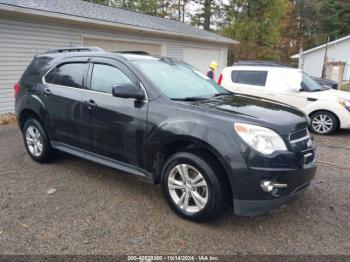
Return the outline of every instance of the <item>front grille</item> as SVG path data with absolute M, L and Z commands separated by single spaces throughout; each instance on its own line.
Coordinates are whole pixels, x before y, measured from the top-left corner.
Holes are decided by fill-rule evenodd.
M 302 130 L 301 130 L 294 132 L 290 134 L 290 141 L 294 141 L 305 137 L 309 135 L 308 129 L 304 129 Z
M 302 129 L 304 130 L 299 130 L 290 134 L 289 139 L 290 144 L 292 151 L 296 153 L 297 158 L 301 166 L 304 167 L 312 163 L 315 159 L 315 152 L 313 144 L 308 129 Z
M 312 143 L 310 134 L 309 133 L 308 129 L 304 129 L 292 133 L 290 134 L 289 139 L 290 144 L 293 151 L 294 152 L 299 152 L 307 149 L 312 147 Z

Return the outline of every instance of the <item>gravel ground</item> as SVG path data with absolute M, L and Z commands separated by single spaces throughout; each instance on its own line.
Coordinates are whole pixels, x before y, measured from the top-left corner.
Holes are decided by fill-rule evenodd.
M 245 254 L 350 254 L 350 174 L 350 131 L 343 131 L 331 137 L 316 137 L 316 142 L 319 146 L 319 157 L 321 161 L 314 184 L 306 193 L 279 209 L 263 216 L 252 218 L 234 216 L 229 212 L 225 213 L 221 219 L 209 224 L 197 224 L 183 220 L 176 216 L 165 203 L 159 186 L 150 185 L 106 167 L 64 154 L 59 154 L 53 163 L 44 165 L 37 164 L 31 160 L 25 151 L 19 131 L 15 125 L 0 127 L 0 254 L 147 254 L 151 255 L 172 254 L 205 254 L 222 255 Z M 51 194 L 46 193 L 52 188 L 57 190 Z

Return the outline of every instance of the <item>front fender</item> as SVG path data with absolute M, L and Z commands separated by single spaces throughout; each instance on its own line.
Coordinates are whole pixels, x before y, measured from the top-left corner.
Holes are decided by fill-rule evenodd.
M 344 107 L 338 103 L 337 102 L 323 101 L 316 101 L 311 104 L 308 105 L 304 110 L 305 114 L 309 116 L 314 112 L 319 111 L 327 111 L 331 112 L 335 115 L 336 115 L 340 122 L 340 126 L 344 120 L 344 113 L 348 113 Z
M 145 144 L 145 162 L 146 170 L 158 176 L 160 175 L 156 168 L 161 160 L 161 153 L 165 151 L 168 146 L 173 146 L 177 143 L 184 143 L 193 144 L 208 152 L 218 160 L 225 171 L 228 177 L 232 189 L 234 190 L 236 183 L 233 171 L 242 168 L 245 164 L 240 154 L 240 146 L 236 141 L 232 126 L 228 124 L 221 123 L 218 126 L 218 121 L 206 121 L 205 123 L 200 119 L 176 119 L 169 122 L 165 121 L 149 130 Z

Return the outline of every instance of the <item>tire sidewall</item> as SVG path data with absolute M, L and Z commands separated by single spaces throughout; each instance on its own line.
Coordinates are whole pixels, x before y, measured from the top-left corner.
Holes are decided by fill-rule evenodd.
M 48 160 L 50 153 L 51 147 L 47 136 L 45 130 L 41 124 L 38 120 L 32 118 L 27 120 L 24 125 L 23 128 L 22 132 L 25 146 L 27 151 L 31 158 L 38 162 L 44 162 Z M 42 139 L 43 149 L 42 153 L 38 156 L 34 156 L 30 151 L 26 140 L 26 135 L 27 129 L 31 126 L 32 126 L 36 127 L 39 131 Z
M 216 176 L 214 170 L 205 160 L 198 156 L 194 154 L 190 153 L 178 153 L 168 159 L 164 165 L 162 172 L 161 182 L 162 186 L 163 192 L 168 203 L 173 210 L 179 215 L 184 218 L 199 222 L 209 219 L 217 214 L 213 214 L 215 213 L 216 205 L 221 204 L 216 201 L 221 201 L 219 196 L 217 190 L 221 188 L 219 180 Z M 198 170 L 202 175 L 207 183 L 208 189 L 208 200 L 206 205 L 201 211 L 194 213 L 190 213 L 183 210 L 179 208 L 173 200 L 169 192 L 168 183 L 168 178 L 172 169 L 179 164 L 187 164 L 192 166 Z
M 329 135 L 333 133 L 337 130 L 339 124 L 337 118 L 331 113 L 325 111 L 321 111 L 316 113 L 311 116 L 311 121 L 310 128 L 313 133 L 320 135 Z M 326 115 L 332 119 L 333 123 L 332 129 L 329 131 L 325 133 L 320 133 L 316 130 L 313 127 L 313 121 L 315 117 L 319 116 L 320 115 Z

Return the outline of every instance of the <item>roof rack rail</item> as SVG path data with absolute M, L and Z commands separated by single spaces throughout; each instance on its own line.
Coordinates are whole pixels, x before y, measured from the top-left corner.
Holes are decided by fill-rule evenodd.
M 239 61 L 233 64 L 234 65 L 256 66 L 260 66 L 277 67 L 287 67 L 289 66 L 285 65 L 279 63 L 268 61 Z
M 64 48 L 48 50 L 46 53 L 46 54 L 61 53 L 79 52 L 99 52 L 104 51 L 104 50 L 98 47 L 70 47 L 68 48 Z
M 112 53 L 127 54 L 133 54 L 144 55 L 148 55 L 150 56 L 151 54 L 147 52 L 143 51 L 116 51 Z

